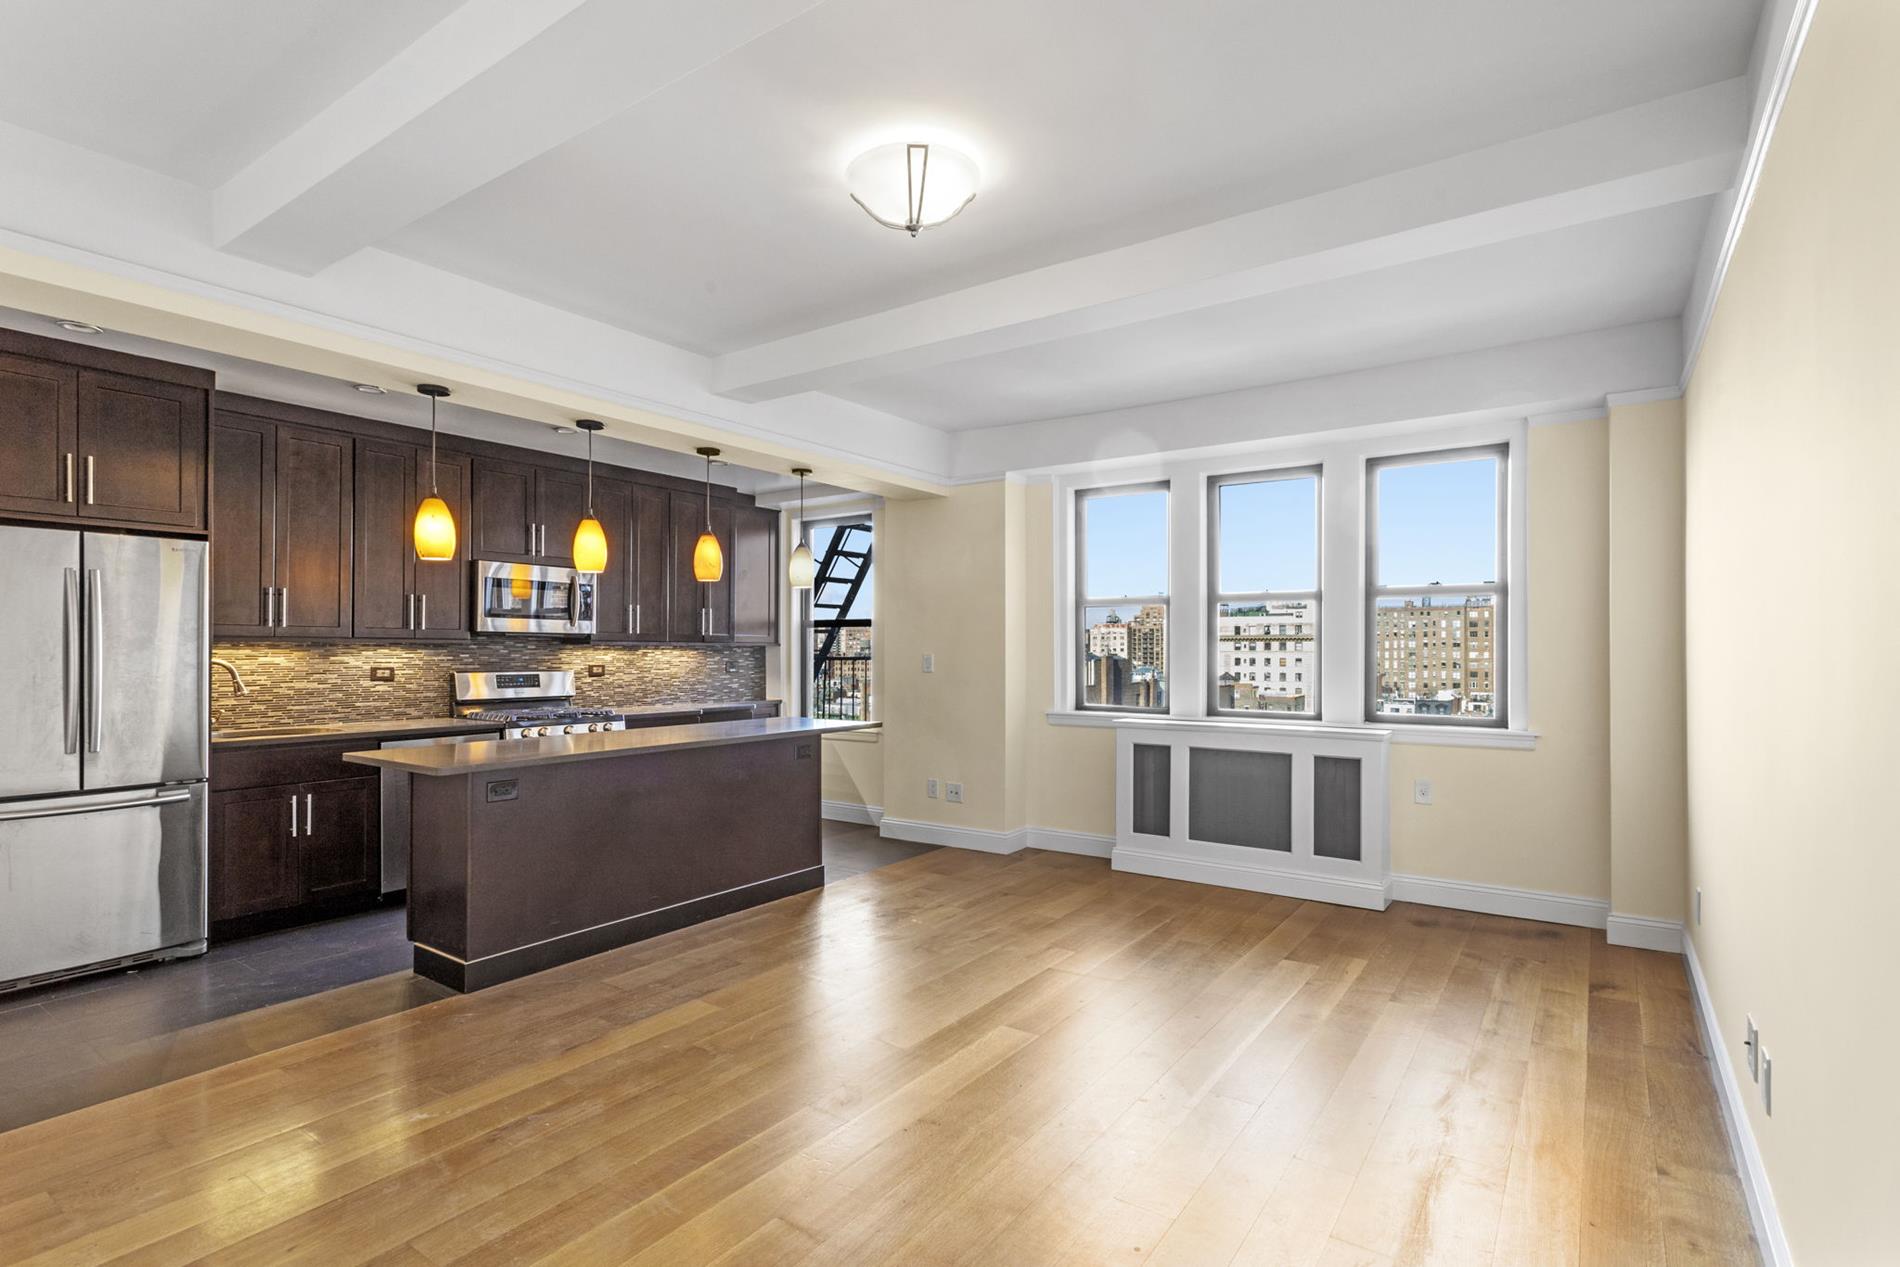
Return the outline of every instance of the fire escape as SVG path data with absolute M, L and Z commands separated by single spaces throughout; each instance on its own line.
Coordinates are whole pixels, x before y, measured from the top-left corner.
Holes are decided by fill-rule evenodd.
M 854 703 L 853 712 L 861 714 L 868 699 L 869 663 L 846 665 L 844 661 L 866 661 L 867 657 L 839 655 L 837 646 L 842 629 L 871 627 L 871 619 L 847 618 L 869 574 L 872 556 L 871 523 L 851 521 L 835 528 L 817 567 L 812 590 L 813 674 L 821 706 L 813 711 L 818 716 L 838 715 L 823 708 L 826 702 Z

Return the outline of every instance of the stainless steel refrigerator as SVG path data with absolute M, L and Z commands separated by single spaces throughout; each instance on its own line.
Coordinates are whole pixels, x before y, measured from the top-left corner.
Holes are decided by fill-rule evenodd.
M 9 722 L 0 736 L 0 992 L 113 966 L 203 952 L 205 944 L 208 729 L 207 545 L 201 541 L 0 525 L 0 671 L 8 678 Z

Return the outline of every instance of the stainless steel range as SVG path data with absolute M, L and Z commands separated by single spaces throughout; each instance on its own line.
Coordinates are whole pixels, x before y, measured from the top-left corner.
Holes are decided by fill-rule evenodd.
M 499 725 L 504 739 L 536 738 L 625 730 L 623 715 L 608 710 L 576 707 L 573 703 L 574 677 L 570 670 L 456 673 L 454 677 L 454 699 L 456 716 Z

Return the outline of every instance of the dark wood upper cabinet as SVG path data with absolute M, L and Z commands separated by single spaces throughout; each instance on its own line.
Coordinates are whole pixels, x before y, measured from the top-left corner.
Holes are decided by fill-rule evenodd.
M 609 543 L 609 569 L 598 578 L 596 596 L 597 623 L 594 641 L 616 643 L 662 643 L 668 640 L 668 494 L 662 490 L 596 476 L 594 502 Z
M 63 515 L 77 512 L 77 369 L 27 358 L 0 354 L 0 450 L 6 457 L 0 464 L 0 511 Z
M 281 425 L 277 427 L 275 496 L 278 634 L 295 637 L 348 637 L 352 635 L 353 437 L 333 432 Z
M 760 645 L 777 642 L 779 614 L 778 513 L 774 510 L 748 506 L 733 510 L 733 543 L 728 555 L 728 566 L 732 579 L 732 636 L 735 643 Z
M 575 532 L 586 511 L 586 480 L 584 475 L 537 467 L 536 476 L 537 502 L 537 521 L 540 527 L 540 559 L 554 565 L 572 564 L 572 545 Z
M 275 482 L 276 428 L 274 423 L 238 415 L 220 415 L 212 430 L 211 547 L 210 551 L 212 624 L 214 637 L 254 637 L 272 633 L 272 589 L 275 585 Z
M 537 536 L 534 468 L 521 464 L 478 457 L 473 464 L 473 488 L 471 513 L 470 558 L 524 562 L 534 561 Z
M 467 637 L 467 461 L 452 455 L 437 457 L 435 486 L 458 526 L 456 558 L 448 561 L 421 561 L 416 558 L 412 537 L 415 508 L 431 489 L 429 449 L 398 442 L 358 438 L 355 443 L 353 623 L 355 637 L 381 639 L 458 638 Z
M 206 393 L 202 389 L 93 370 L 80 370 L 77 399 L 79 513 L 83 517 L 202 531 L 206 521 L 205 491 L 207 415 Z
M 669 616 L 670 642 L 723 642 L 732 641 L 733 513 L 731 506 L 714 499 L 710 514 L 710 529 L 722 547 L 725 563 L 720 581 L 707 583 L 696 580 L 692 562 L 698 538 L 707 528 L 709 517 L 703 495 L 676 492 L 671 495 L 672 536 L 671 545 L 671 600 Z

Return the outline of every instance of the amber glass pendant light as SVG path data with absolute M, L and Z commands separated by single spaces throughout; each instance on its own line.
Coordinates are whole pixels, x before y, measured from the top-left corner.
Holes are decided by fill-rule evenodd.
M 586 514 L 576 527 L 572 549 L 572 555 L 576 570 L 585 573 L 598 574 L 606 570 L 609 556 L 607 540 L 602 526 L 595 514 L 592 501 L 592 450 L 594 433 L 603 429 L 604 424 L 597 420 L 581 419 L 575 425 L 588 434 L 588 449 Z
M 800 494 L 798 528 L 800 539 L 790 557 L 788 568 L 788 583 L 793 589 L 809 588 L 814 584 L 816 567 L 814 558 L 807 540 L 808 535 L 805 516 L 805 480 L 812 472 L 811 468 L 799 467 L 792 470 L 798 478 Z
M 439 384 L 418 384 L 417 391 L 429 398 L 431 410 L 430 493 L 418 504 L 413 523 L 413 542 L 417 559 L 424 561 L 452 561 L 457 554 L 457 529 L 450 509 L 439 495 L 436 472 L 437 401 L 450 395 L 449 389 Z
M 704 530 L 695 545 L 693 556 L 693 569 L 696 580 L 702 583 L 715 583 L 722 579 L 724 564 L 722 548 L 712 530 L 710 518 L 710 467 L 713 459 L 719 456 L 720 449 L 702 446 L 695 451 L 706 459 L 705 507 L 706 515 Z

